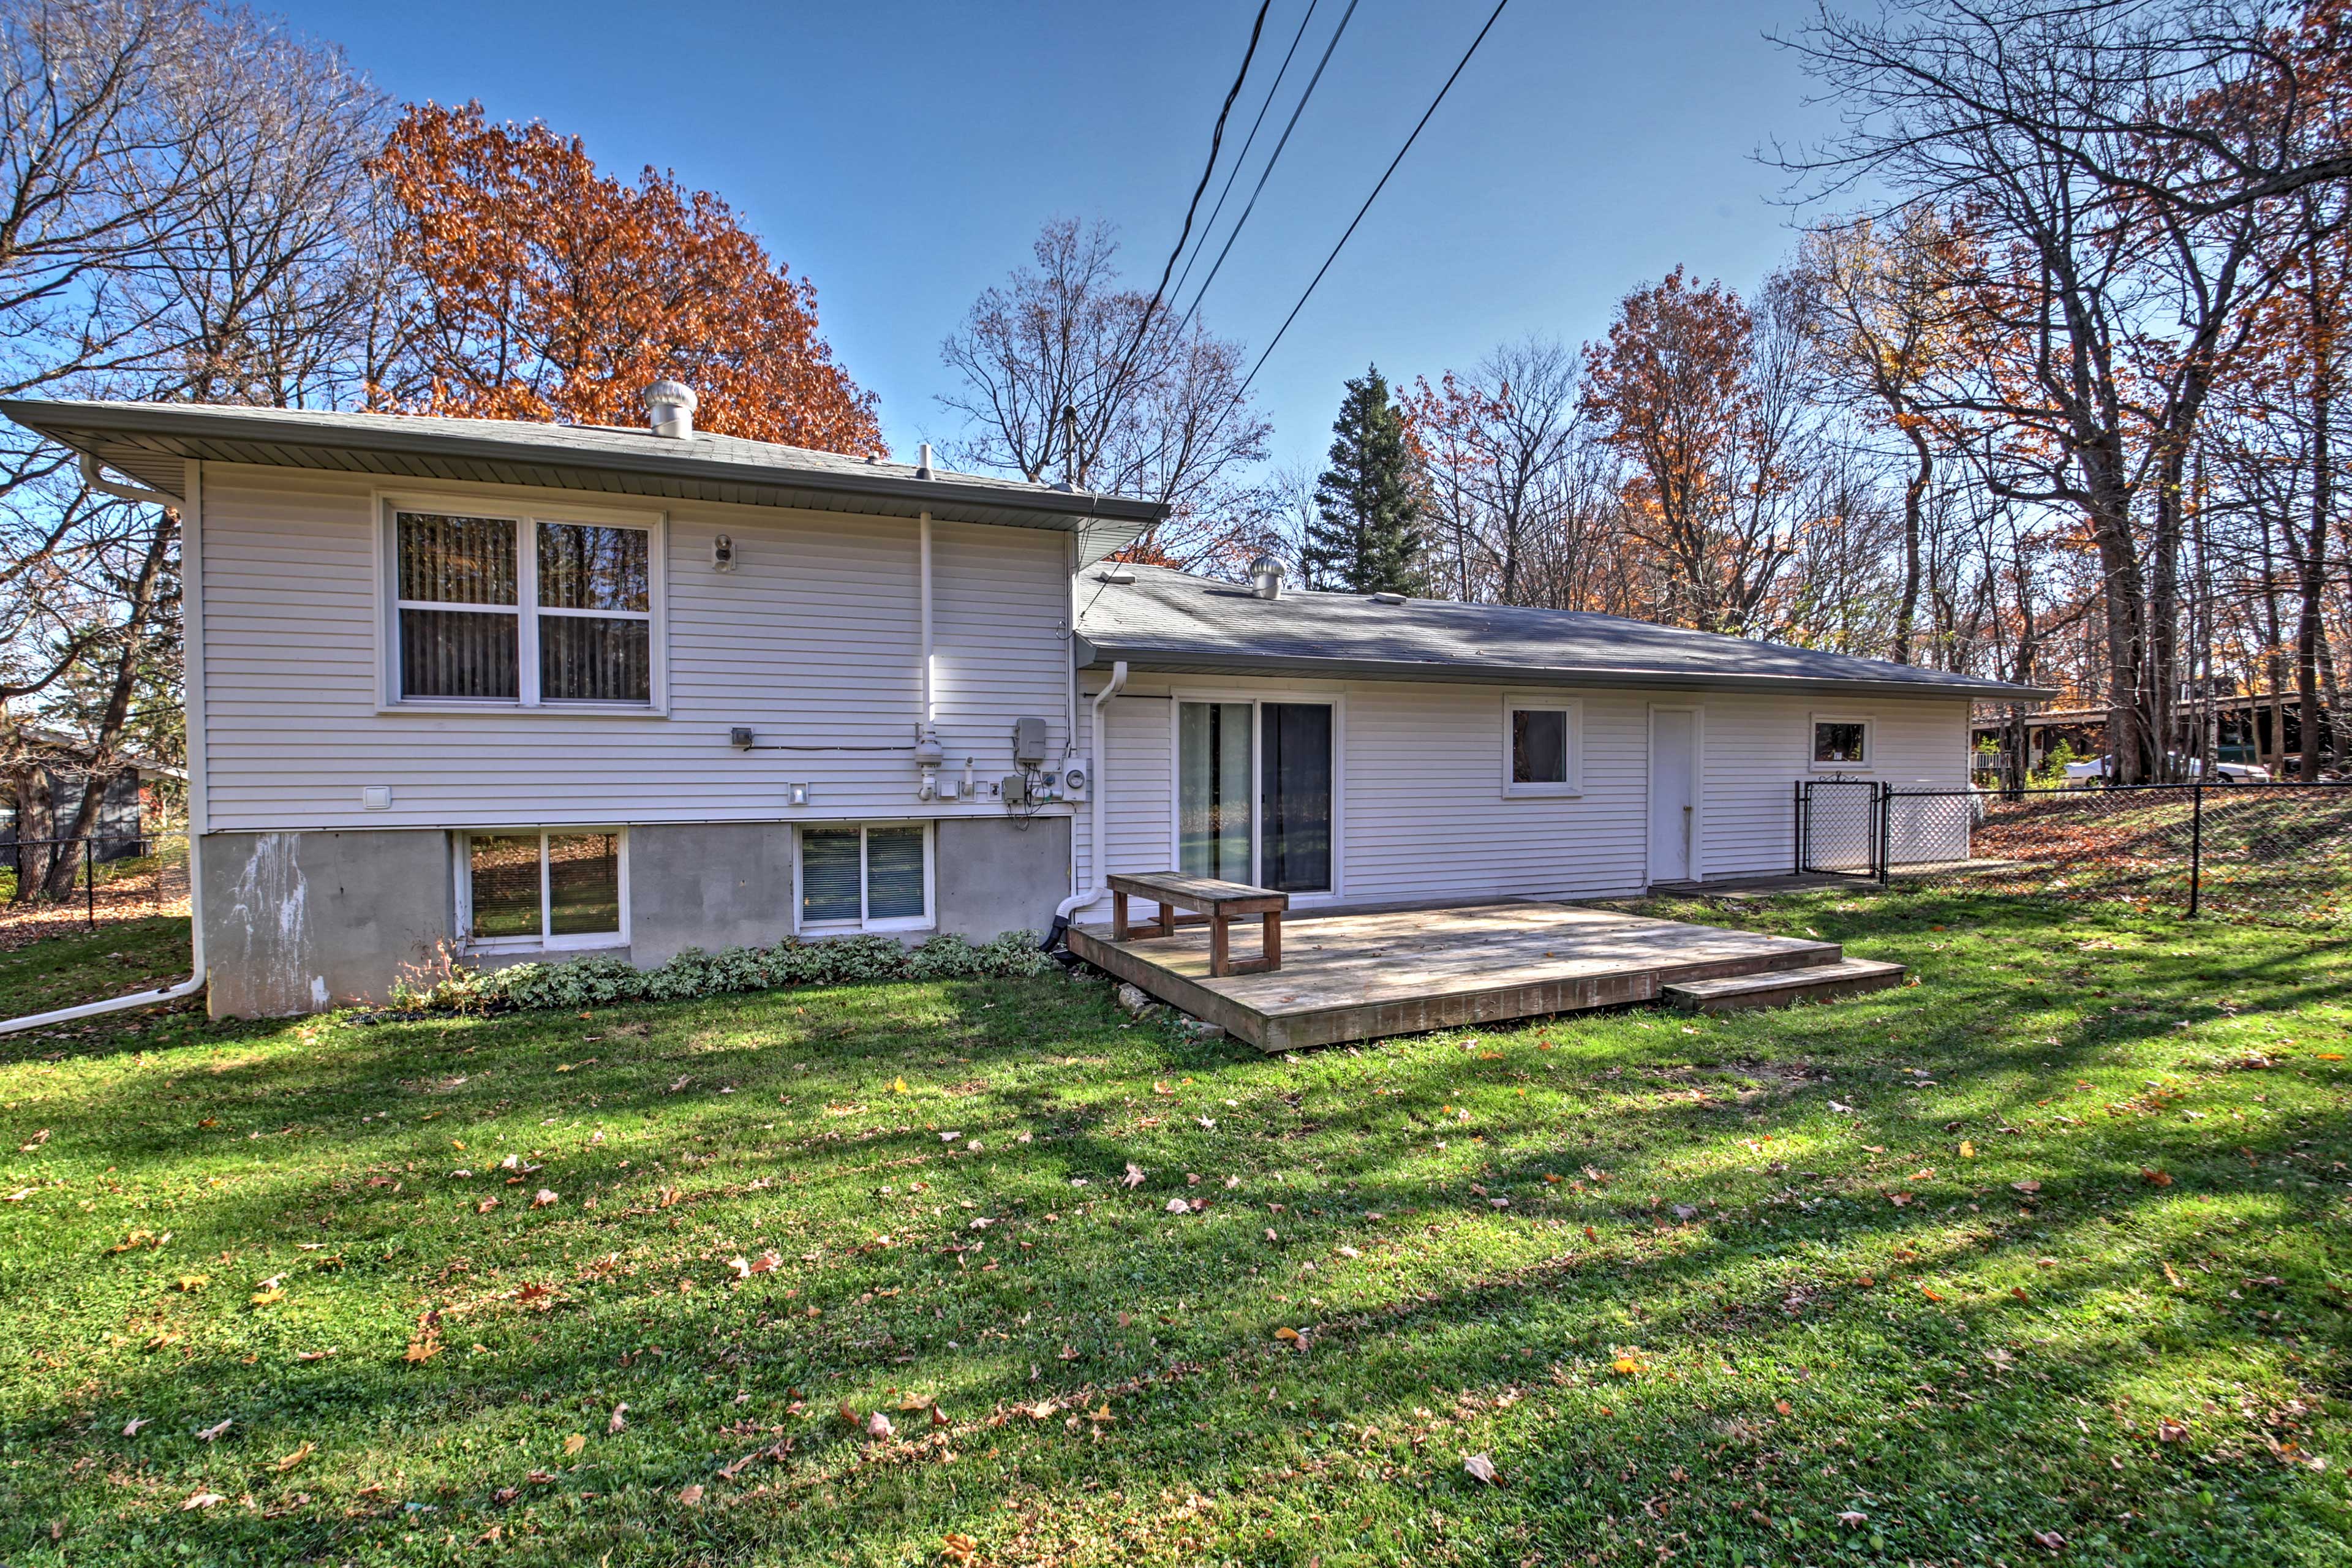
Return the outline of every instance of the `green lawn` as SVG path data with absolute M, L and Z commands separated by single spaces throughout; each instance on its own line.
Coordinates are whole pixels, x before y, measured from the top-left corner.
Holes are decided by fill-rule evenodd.
M 1118 1015 L 1100 987 L 1049 979 L 792 992 L 603 1012 L 369 1026 L 331 1019 L 212 1027 L 186 1012 L 0 1045 L 0 1563 L 2341 1563 L 2351 1528 L 2352 1201 L 2347 1092 L 2352 952 L 2342 936 L 1979 900 L 1816 897 L 1707 917 L 1835 938 L 1914 965 L 1922 984 L 1832 1006 L 1703 1021 L 1642 1010 L 1273 1058 Z M 158 924 L 0 958 L 0 1006 L 17 1008 L 170 974 L 172 929 Z

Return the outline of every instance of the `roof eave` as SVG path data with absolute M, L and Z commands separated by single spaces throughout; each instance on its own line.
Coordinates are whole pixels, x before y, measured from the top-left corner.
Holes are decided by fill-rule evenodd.
M 1290 675 L 1326 679 L 1354 679 L 1608 689 L 1727 689 L 1864 696 L 1902 696 L 1993 701 L 2041 701 L 2055 695 L 2053 690 L 1981 681 L 1879 680 L 1763 674 L 1727 675 L 1686 671 L 1397 661 L 1125 647 L 1081 636 L 1075 639 L 1078 668 L 1092 668 L 1124 660 L 1131 670 L 1171 674 Z
M 1135 524 L 1137 532 L 1169 515 L 1165 503 L 1081 492 L 1055 492 L 1050 502 L 1025 492 L 992 486 L 738 462 L 695 454 L 607 454 L 588 449 L 529 447 L 493 435 L 453 435 L 441 431 L 324 427 L 295 418 L 273 418 L 265 411 L 218 419 L 199 407 L 160 404 L 67 404 L 37 399 L 0 400 L 0 415 L 79 451 L 92 451 L 89 435 L 141 436 L 190 441 L 257 442 L 458 461 L 522 463 L 542 469 L 635 474 L 683 482 L 709 481 L 751 489 L 785 489 L 902 501 L 911 512 L 945 506 L 1029 515 L 1033 525 L 1082 532 L 1099 523 Z

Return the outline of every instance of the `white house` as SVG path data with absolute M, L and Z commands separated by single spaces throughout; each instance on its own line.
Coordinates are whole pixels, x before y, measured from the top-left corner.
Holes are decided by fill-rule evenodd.
M 606 952 L 650 965 L 682 951 L 857 931 L 987 935 L 1097 912 L 1097 854 L 1111 871 L 1185 868 L 1286 888 L 1297 907 L 1507 894 L 1593 896 L 1790 866 L 1792 782 L 1826 773 L 1964 785 L 1969 700 L 2016 689 L 1929 671 L 1590 616 L 1252 588 L 1106 561 L 1160 515 L 1147 502 L 696 433 L 688 390 L 663 383 L 650 392 L 647 430 L 195 405 L 12 401 L 0 409 L 181 511 L 197 920 L 216 1015 L 277 1015 L 382 995 L 404 965 Z

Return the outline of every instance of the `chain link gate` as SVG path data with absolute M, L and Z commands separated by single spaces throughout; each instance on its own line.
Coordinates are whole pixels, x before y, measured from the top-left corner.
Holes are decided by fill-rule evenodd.
M 1832 778 L 1799 780 L 1794 785 L 1795 873 L 1832 875 L 1884 882 L 1887 867 L 1888 786 L 1877 781 Z

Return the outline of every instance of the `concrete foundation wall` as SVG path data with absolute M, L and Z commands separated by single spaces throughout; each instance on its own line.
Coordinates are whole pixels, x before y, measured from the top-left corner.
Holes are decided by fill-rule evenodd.
M 690 946 L 716 952 L 729 946 L 770 946 L 791 934 L 793 917 L 793 828 L 785 823 L 655 826 L 632 827 L 628 837 L 630 898 L 630 960 L 640 967 L 656 966 Z
M 456 875 L 445 833 L 397 830 L 213 834 L 204 837 L 199 849 L 211 1012 L 216 1016 L 273 1016 L 313 1011 L 356 1001 L 382 1002 L 404 966 L 430 966 L 455 938 Z M 793 933 L 794 826 L 782 823 L 637 826 L 627 837 L 630 944 L 604 951 L 651 968 L 688 947 L 770 946 Z M 938 823 L 933 871 L 937 929 L 979 942 L 1018 928 L 1043 932 L 1069 886 L 1070 820 L 1040 816 L 1021 826 L 1003 817 Z M 472 961 L 494 969 L 539 954 L 504 953 Z
M 941 821 L 937 825 L 934 873 L 938 929 L 979 942 L 1018 928 L 1042 933 L 1051 922 L 1054 910 L 1068 894 L 1071 820 L 1065 817 L 1033 817 L 1024 827 L 1003 818 Z
M 454 888 L 446 837 L 435 832 L 342 832 L 207 834 L 198 844 L 210 1012 L 215 1016 L 273 1016 L 317 1010 L 352 1000 L 382 1000 L 403 965 L 428 963 L 453 933 Z

